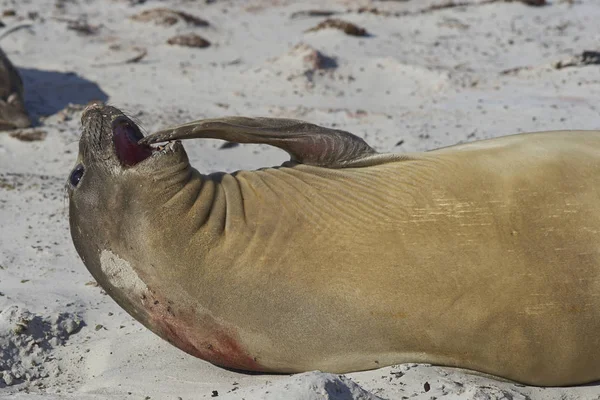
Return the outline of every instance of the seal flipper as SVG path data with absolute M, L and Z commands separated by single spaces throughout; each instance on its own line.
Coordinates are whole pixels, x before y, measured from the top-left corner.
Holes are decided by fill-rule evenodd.
M 209 138 L 241 143 L 268 144 L 282 149 L 290 155 L 292 161 L 304 164 L 332 168 L 341 168 L 359 160 L 378 154 L 364 140 L 346 131 L 331 129 L 312 124 L 302 121 L 289 119 L 269 118 L 227 117 L 223 118 L 200 120 L 164 129 L 146 137 L 138 143 L 147 144 L 180 139 L 201 138 Z

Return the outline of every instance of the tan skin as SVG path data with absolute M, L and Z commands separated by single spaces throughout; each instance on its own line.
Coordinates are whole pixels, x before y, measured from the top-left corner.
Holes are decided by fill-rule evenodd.
M 79 158 L 69 186 L 71 231 L 76 248 L 92 275 L 121 306 L 150 329 L 188 353 L 225 367 L 265 372 L 298 372 L 317 369 L 341 373 L 406 362 L 421 362 L 465 368 L 529 384 L 553 386 L 580 384 L 600 379 L 600 255 L 598 246 L 600 230 L 600 132 L 552 132 L 518 135 L 409 155 L 378 154 L 351 134 L 291 120 L 230 118 L 200 121 L 161 131 L 142 140 L 136 125 L 115 108 L 96 105 L 85 110 Z M 162 150 L 152 150 L 142 143 L 204 137 L 277 145 L 290 153 L 292 161 L 279 167 L 225 174 L 203 175 L 191 167 L 181 143 L 173 142 Z

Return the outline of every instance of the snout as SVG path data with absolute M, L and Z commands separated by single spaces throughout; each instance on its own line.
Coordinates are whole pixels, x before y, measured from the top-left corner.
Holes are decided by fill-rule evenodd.
M 24 108 L 19 105 L 11 104 L 7 103 L 3 101 L 0 101 L 0 119 L 2 123 L 3 130 L 18 129 L 27 128 L 31 126 L 31 121 L 27 113 Z
M 114 107 L 106 105 L 101 102 L 93 102 L 86 106 L 82 113 L 81 119 L 81 123 L 84 129 L 89 131 L 94 134 L 93 129 L 97 129 L 103 126 L 110 126 L 110 124 L 116 117 L 124 115 L 121 111 Z
M 104 148 L 112 147 L 119 162 L 123 167 L 132 167 L 150 157 L 153 153 L 153 149 L 148 145 L 138 143 L 144 136 L 139 127 L 134 122 L 118 109 L 114 107 L 105 105 L 99 102 L 95 102 L 88 105 L 84 110 L 82 114 L 81 120 L 84 130 L 84 135 L 88 135 L 92 143 L 101 143 Z
M 31 120 L 27 114 L 23 113 L 22 113 L 15 117 L 12 121 L 16 128 L 20 128 L 21 129 L 30 127 L 32 124 Z
M 88 104 L 84 110 L 83 111 L 81 119 L 82 123 L 83 124 L 86 118 L 92 110 L 101 110 L 104 106 L 105 105 L 101 102 L 93 102 L 89 104 Z

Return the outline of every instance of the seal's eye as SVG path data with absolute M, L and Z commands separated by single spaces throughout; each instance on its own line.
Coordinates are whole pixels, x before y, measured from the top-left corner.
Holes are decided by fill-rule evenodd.
M 69 179 L 72 186 L 76 187 L 80 181 L 84 173 L 84 169 L 83 165 L 79 164 L 75 168 L 72 172 Z

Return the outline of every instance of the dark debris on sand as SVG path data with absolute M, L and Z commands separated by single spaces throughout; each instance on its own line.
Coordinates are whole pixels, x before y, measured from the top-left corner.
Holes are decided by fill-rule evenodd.
M 37 141 L 41 141 L 45 139 L 47 135 L 46 131 L 38 129 L 22 129 L 24 130 L 19 130 L 9 133 L 10 136 L 21 141 L 30 142 Z
M 306 32 L 313 32 L 321 30 L 330 28 L 337 29 L 342 31 L 347 35 L 363 37 L 361 36 L 368 36 L 368 33 L 365 29 L 354 24 L 340 19 L 327 19 L 316 26 L 307 30 Z
M 171 26 L 175 24 L 180 20 L 190 25 L 197 27 L 206 27 L 210 25 L 208 21 L 184 12 L 174 10 L 165 8 L 154 8 L 156 9 L 145 10 L 138 14 L 131 16 L 130 19 L 139 22 L 153 22 L 158 25 Z

